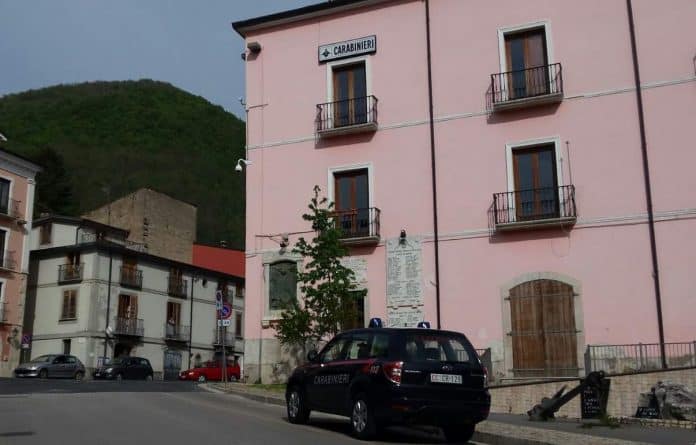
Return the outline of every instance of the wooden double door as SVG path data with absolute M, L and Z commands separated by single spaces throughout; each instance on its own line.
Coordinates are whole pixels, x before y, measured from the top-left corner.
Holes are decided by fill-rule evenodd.
M 550 85 L 549 81 L 548 60 L 545 33 L 543 28 L 516 33 L 506 34 L 505 39 L 506 51 L 508 96 L 509 100 L 548 94 Z
M 361 169 L 334 174 L 335 213 L 338 226 L 343 232 L 345 237 L 362 237 L 371 235 L 371 218 L 369 204 L 369 182 L 367 169 Z
M 366 123 L 368 119 L 367 86 L 366 81 L 366 72 L 364 63 L 358 63 L 333 68 L 333 75 L 334 109 L 333 115 L 334 123 L 334 127 L 339 127 Z
M 510 290 L 511 332 L 513 352 L 513 373 L 515 377 L 561 377 L 578 375 L 577 346 L 577 329 L 575 321 L 575 297 L 572 286 L 559 281 L 543 279 L 523 283 Z

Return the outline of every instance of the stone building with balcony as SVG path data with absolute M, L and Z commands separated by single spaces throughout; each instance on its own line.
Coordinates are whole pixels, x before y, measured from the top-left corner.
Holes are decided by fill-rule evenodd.
M 25 331 L 23 320 L 29 259 L 29 233 L 32 222 L 35 188 L 35 176 L 40 171 L 40 167 L 28 160 L 0 148 L 0 377 L 10 376 L 13 370 L 19 362 Z M 7 140 L 0 134 L 0 146 Z
M 693 21 L 696 16 L 696 1 L 676 0 L 667 7 L 649 0 L 623 2 L 587 1 L 468 2 L 459 0 L 346 0 L 325 2 L 232 23 L 244 40 L 247 121 L 246 218 L 247 322 L 245 326 L 247 370 L 266 381 L 281 380 L 292 367 L 292 357 L 279 348 L 273 327 L 283 301 L 300 297 L 293 271 L 300 266 L 290 247 L 312 231 L 302 216 L 316 184 L 335 206 L 335 220 L 351 253 L 347 259 L 368 294 L 360 304 L 361 321 L 380 316 L 391 326 L 413 326 L 422 319 L 436 327 L 465 332 L 477 348 L 489 350 L 493 377 L 506 379 L 582 376 L 588 346 L 693 341 L 696 324 L 689 308 L 694 307 L 695 188 L 692 124 L 696 122 Z
M 150 254 L 138 244 L 128 240 L 128 231 L 84 218 L 49 216 L 36 220 L 32 231 L 30 273 L 25 319 L 26 330 L 31 333 L 31 343 L 25 353 L 25 358 L 51 353 L 70 353 L 76 356 L 90 369 L 97 367 L 103 360 L 126 355 L 145 357 L 151 362 L 157 378 L 176 379 L 179 371 L 202 362 L 219 359 L 224 344 L 226 353 L 243 366 L 244 278 Z M 233 307 L 228 326 L 218 328 L 216 302 L 218 290 L 223 301 Z

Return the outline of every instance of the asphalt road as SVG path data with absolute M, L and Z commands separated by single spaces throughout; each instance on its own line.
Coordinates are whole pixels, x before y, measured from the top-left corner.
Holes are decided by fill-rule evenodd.
M 187 382 L 80 382 L 52 380 L 0 380 L 0 445 L 65 444 L 135 445 L 140 444 L 193 445 L 238 444 L 351 444 L 364 443 L 350 438 L 347 419 L 313 413 L 311 424 L 306 426 L 291 425 L 286 421 L 284 407 L 258 403 L 234 396 L 209 393 L 199 390 L 195 384 Z M 438 444 L 445 442 L 440 436 L 410 429 L 394 429 L 387 432 L 378 443 Z

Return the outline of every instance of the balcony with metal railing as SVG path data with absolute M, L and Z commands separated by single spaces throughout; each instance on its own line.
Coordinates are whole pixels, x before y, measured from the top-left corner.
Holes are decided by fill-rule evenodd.
M 21 211 L 21 201 L 13 199 L 8 199 L 6 202 L 0 203 L 0 217 L 8 218 L 23 221 L 23 214 Z
M 223 342 L 224 337 L 224 345 L 227 347 L 235 347 L 235 336 L 233 331 L 229 328 L 225 329 L 224 336 L 223 335 L 220 328 L 215 328 L 213 335 L 213 345 L 220 346 Z
M 564 185 L 566 186 L 541 188 L 497 193 L 493 195 L 492 216 L 495 229 L 499 231 L 552 226 L 573 225 L 577 218 L 577 213 L 575 199 L 575 190 L 573 185 Z
M 378 243 L 380 239 L 380 209 L 374 207 L 346 210 L 333 212 L 333 217 L 336 228 L 341 231 L 340 240 L 347 245 L 373 245 Z
M 142 319 L 128 318 L 117 317 L 115 321 L 115 325 L 113 331 L 115 335 L 127 336 L 142 337 L 144 334 L 144 323 Z
M 187 298 L 187 281 L 179 277 L 170 275 L 168 278 L 168 294 L 175 297 L 183 298 Z
M 3 253 L 5 254 L 0 254 L 0 269 L 6 271 L 12 271 L 16 270 L 15 251 L 7 251 Z
M 491 83 L 488 94 L 488 107 L 494 111 L 500 111 L 536 105 L 561 102 L 563 98 L 563 87 L 562 68 L 560 62 L 526 69 L 499 73 L 491 75 Z
M 164 330 L 164 338 L 166 341 L 179 342 L 188 342 L 190 334 L 190 326 L 179 325 L 177 324 L 165 323 Z
M 132 266 L 121 266 L 120 271 L 120 286 L 137 289 L 142 289 L 142 283 L 143 275 L 142 270 Z
M 376 131 L 378 126 L 377 113 L 377 107 L 378 99 L 374 96 L 366 96 L 325 103 L 317 105 L 316 116 L 316 133 L 322 137 L 327 137 L 360 132 Z
M 67 264 L 59 265 L 58 270 L 58 284 L 81 282 L 83 278 L 84 263 L 80 263 L 78 264 Z

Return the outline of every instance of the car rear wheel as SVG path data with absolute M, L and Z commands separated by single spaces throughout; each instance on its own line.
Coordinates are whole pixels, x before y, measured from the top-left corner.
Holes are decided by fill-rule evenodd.
M 206 379 L 205 375 L 200 375 L 198 378 L 198 382 L 201 383 L 205 383 L 207 379 Z
M 47 369 L 41 369 L 39 373 L 39 378 L 42 379 L 46 379 L 48 377 L 48 373 Z
M 359 439 L 366 440 L 373 438 L 376 434 L 378 429 L 375 418 L 373 409 L 365 393 L 361 393 L 354 398 L 351 413 L 351 429 L 354 436 Z
M 288 395 L 286 403 L 288 419 L 292 424 L 306 424 L 309 418 L 310 412 L 307 406 L 302 392 L 298 387 L 293 387 Z
M 444 427 L 443 430 L 446 438 L 448 442 L 455 443 L 466 443 L 472 438 L 475 431 L 475 425 L 457 425 L 455 426 Z
M 79 371 L 77 372 L 76 372 L 74 377 L 76 381 L 82 381 L 82 380 L 84 377 L 84 373 L 80 371 Z

